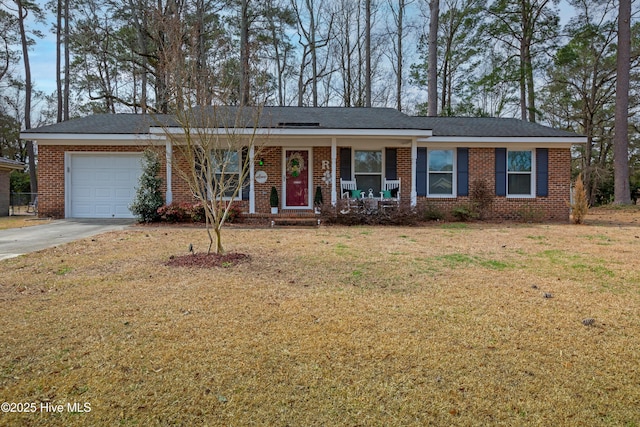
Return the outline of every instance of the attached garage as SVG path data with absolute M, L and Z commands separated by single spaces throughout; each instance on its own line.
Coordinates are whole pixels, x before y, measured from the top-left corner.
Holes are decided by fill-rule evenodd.
M 141 160 L 143 156 L 139 153 L 97 153 L 67 153 L 66 160 L 66 206 L 65 210 L 67 217 L 76 218 L 131 218 L 135 217 L 128 208 L 135 198 L 136 189 L 142 170 Z

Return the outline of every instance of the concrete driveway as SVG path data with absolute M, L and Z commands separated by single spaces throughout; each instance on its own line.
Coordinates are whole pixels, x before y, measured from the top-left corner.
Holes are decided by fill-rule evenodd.
M 56 220 L 46 224 L 20 228 L 0 230 L 0 260 L 10 258 L 77 240 L 109 231 L 125 229 L 136 222 L 131 219 L 110 219 L 106 220 L 96 219 L 65 219 L 63 220 Z

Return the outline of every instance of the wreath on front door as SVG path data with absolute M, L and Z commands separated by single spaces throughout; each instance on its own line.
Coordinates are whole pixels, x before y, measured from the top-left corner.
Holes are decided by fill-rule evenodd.
M 301 153 L 295 152 L 289 157 L 286 168 L 288 174 L 293 177 L 296 178 L 306 169 L 305 166 L 303 157 Z

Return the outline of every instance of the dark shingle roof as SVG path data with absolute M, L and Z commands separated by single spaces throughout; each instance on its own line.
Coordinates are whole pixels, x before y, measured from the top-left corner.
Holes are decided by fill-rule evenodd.
M 4 157 L 0 157 L 0 169 L 15 169 L 17 170 L 24 169 L 25 165 L 25 163 L 18 161 L 10 159 Z
M 373 129 L 396 130 L 432 130 L 434 136 L 455 137 L 579 137 L 575 133 L 563 131 L 544 126 L 515 119 L 455 117 L 416 117 L 408 116 L 394 109 L 386 108 L 309 107 L 264 107 L 259 120 L 259 128 L 281 128 L 298 129 L 302 128 L 333 129 Z M 116 114 L 99 114 L 23 131 L 24 134 L 147 134 L 150 127 L 158 127 L 163 125 L 174 127 L 180 126 L 175 117 L 166 115 Z M 236 120 L 237 107 L 205 107 L 205 110 L 193 109 L 191 117 L 207 117 L 201 121 L 191 120 L 192 126 L 200 126 L 212 123 L 211 114 L 215 112 L 218 123 L 243 123 L 243 127 L 253 127 L 253 110 L 246 107 L 240 120 Z
M 59 123 L 26 130 L 21 133 L 26 134 L 36 133 L 43 134 L 144 134 L 149 133 L 149 127 L 158 120 L 166 120 L 168 116 L 153 116 L 155 119 L 148 115 L 136 114 L 97 114 L 73 119 Z
M 512 118 L 467 117 L 413 117 L 414 120 L 418 122 L 420 126 L 433 130 L 433 136 L 478 137 L 579 137 L 576 133 L 556 129 L 538 124 Z

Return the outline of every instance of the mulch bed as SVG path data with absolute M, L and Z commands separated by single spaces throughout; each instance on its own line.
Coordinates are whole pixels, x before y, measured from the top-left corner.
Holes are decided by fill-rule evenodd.
M 196 253 L 179 256 L 171 256 L 169 260 L 165 265 L 172 267 L 206 268 L 227 267 L 231 267 L 250 260 L 250 256 L 246 254 L 232 252 L 224 254 L 208 253 Z

